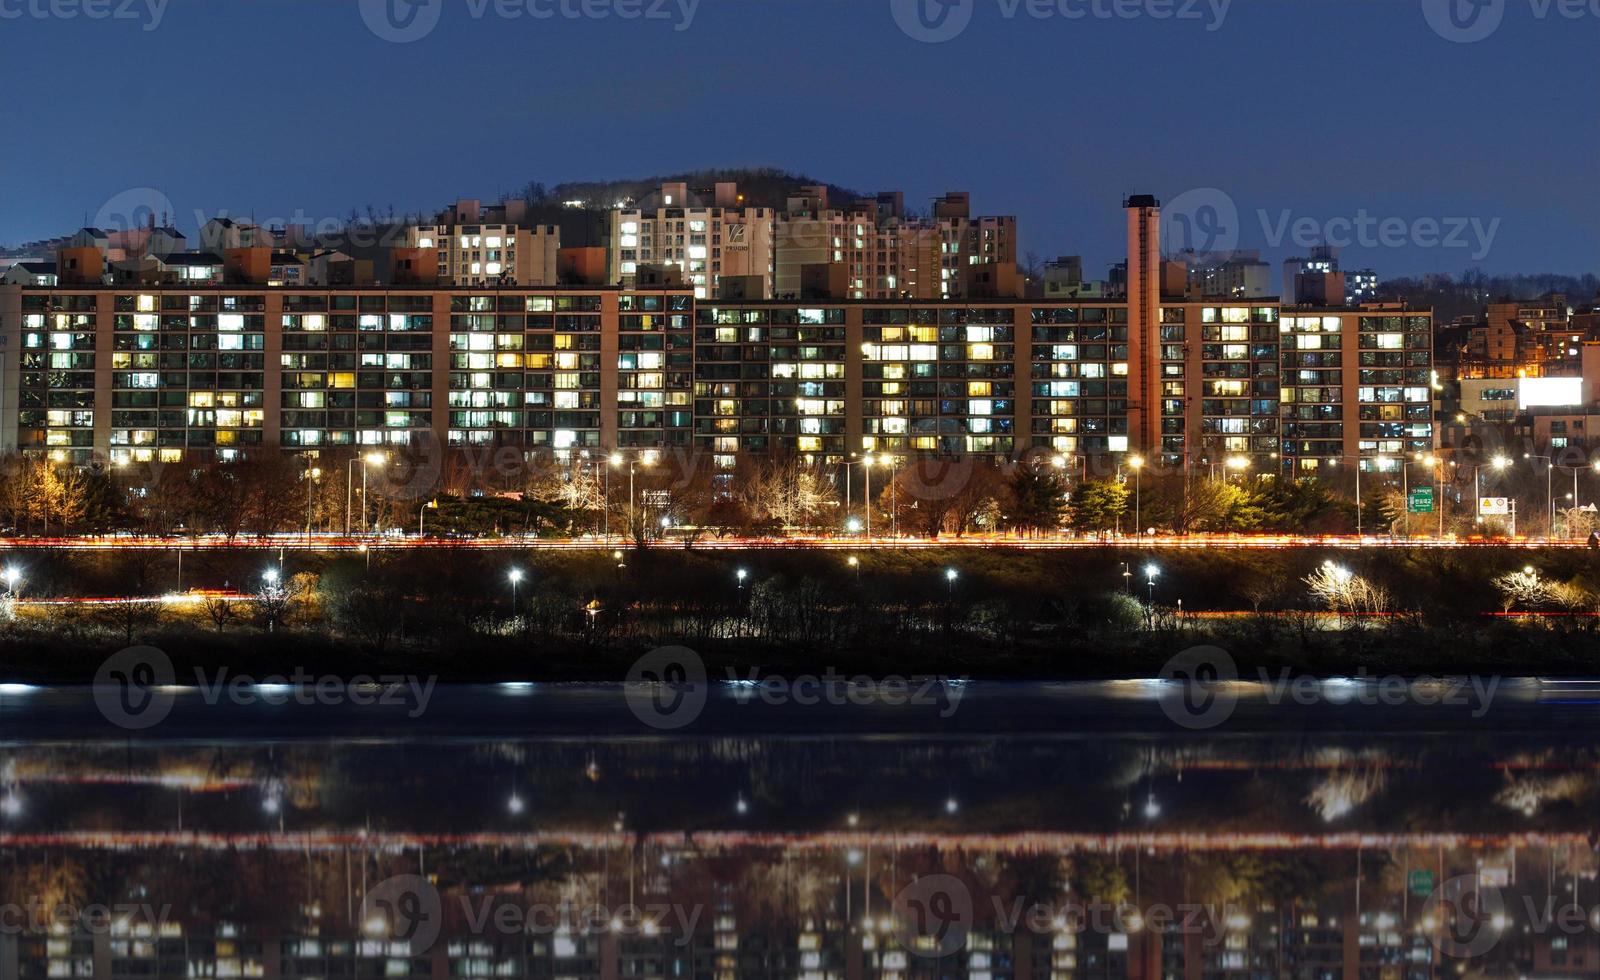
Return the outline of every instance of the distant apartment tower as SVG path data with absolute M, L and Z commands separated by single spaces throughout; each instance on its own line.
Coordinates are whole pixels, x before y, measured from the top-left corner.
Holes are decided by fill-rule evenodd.
M 1339 251 L 1335 246 L 1322 245 L 1313 247 L 1306 256 L 1292 257 L 1283 262 L 1283 290 L 1281 295 L 1287 299 L 1295 296 L 1297 276 L 1336 272 L 1340 271 L 1339 258 Z
M 1194 296 L 1241 299 L 1250 298 L 1267 298 L 1275 296 L 1271 265 L 1260 259 L 1259 253 L 1252 250 L 1236 252 L 1221 261 L 1207 264 L 1191 264 L 1187 270 L 1189 289 Z M 1200 257 L 1191 255 L 1184 256 L 1192 262 Z
M 1016 273 L 1016 219 L 1011 216 L 970 217 L 970 195 L 953 191 L 934 201 L 929 217 L 907 217 L 900 192 L 879 193 L 874 199 L 833 207 L 825 187 L 804 187 L 777 219 L 777 297 L 806 295 L 811 284 L 824 283 L 832 299 L 928 299 L 1017 296 L 1021 288 Z M 820 266 L 830 266 L 827 277 L 815 273 Z
M 485 208 L 476 200 L 462 200 L 439 215 L 435 223 L 409 227 L 400 244 L 421 249 L 437 250 L 439 282 L 463 285 L 482 285 L 503 282 L 516 285 L 547 286 L 558 283 L 559 232 L 555 225 L 527 223 L 525 204 L 516 200 Z
M 611 212 L 610 265 L 620 286 L 635 286 L 643 267 L 676 266 L 698 299 L 716 296 L 724 278 L 759 277 L 761 296 L 772 296 L 774 284 L 774 210 L 766 208 L 746 208 L 735 183 L 717 183 L 709 201 L 701 194 L 692 193 L 685 182 L 666 183 L 635 206 Z
M 994 281 L 995 269 L 1008 266 L 1014 270 L 1017 260 L 1017 229 L 1015 216 L 982 216 L 974 218 L 970 213 L 970 195 L 963 191 L 952 191 L 934 201 L 932 219 L 939 229 L 941 244 L 942 297 L 957 297 L 990 292 L 974 285 Z
M 824 291 L 837 294 L 836 298 L 865 299 L 932 299 L 941 297 L 941 237 L 934 227 L 904 220 L 899 194 L 881 194 L 873 201 L 857 202 L 848 207 L 830 207 L 827 187 L 806 187 L 788 200 L 785 211 L 776 218 L 776 297 L 801 297 L 816 290 L 807 284 L 821 281 L 832 285 Z M 836 276 L 821 276 L 816 271 L 827 266 Z

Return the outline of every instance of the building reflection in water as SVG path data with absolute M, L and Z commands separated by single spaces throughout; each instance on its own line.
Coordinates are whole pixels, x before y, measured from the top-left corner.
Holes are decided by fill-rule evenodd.
M 862 980 L 1068 980 L 1072 978 L 1422 978 L 1482 975 L 1576 977 L 1600 975 L 1596 747 L 1546 734 L 1500 734 L 1434 739 L 1333 736 L 1238 738 L 697 739 L 8 746 L 0 757 L 0 977 L 472 977 Z

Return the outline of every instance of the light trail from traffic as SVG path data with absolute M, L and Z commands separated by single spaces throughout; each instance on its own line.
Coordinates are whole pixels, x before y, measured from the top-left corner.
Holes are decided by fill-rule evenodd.
M 616 538 L 541 539 L 532 537 L 454 538 L 307 536 L 302 534 L 249 537 L 204 536 L 195 538 L 119 536 L 0 538 L 0 550 L 116 551 L 121 550 L 197 551 L 264 550 L 339 552 L 402 552 L 412 550 L 544 551 L 628 551 L 642 547 L 652 550 L 740 551 L 783 550 L 933 550 L 957 548 L 1036 550 L 1156 549 L 1167 550 L 1267 550 L 1297 548 L 1440 550 L 1487 548 L 1510 549 L 1583 549 L 1587 541 L 1561 539 L 1395 538 L 1367 536 L 1208 535 L 1103 538 L 972 536 L 946 538 L 793 536 L 784 538 L 711 538 L 673 537 L 640 543 Z

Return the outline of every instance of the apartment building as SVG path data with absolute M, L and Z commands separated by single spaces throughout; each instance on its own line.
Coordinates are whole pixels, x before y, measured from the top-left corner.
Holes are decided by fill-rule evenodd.
M 506 283 L 510 285 L 553 286 L 559 282 L 557 271 L 560 237 L 557 227 L 549 224 L 523 225 L 506 221 L 473 220 L 454 220 L 411 226 L 405 229 L 401 239 L 404 245 L 433 253 L 437 262 L 438 283 L 466 286 Z M 460 217 L 459 213 L 440 217 Z
M 0 384 L 0 442 L 78 464 L 169 459 L 196 452 L 228 457 L 270 447 L 299 451 L 407 445 L 426 438 L 455 447 L 514 446 L 529 452 L 682 447 L 705 451 L 730 466 L 743 454 L 792 452 L 838 462 L 856 453 L 1017 456 L 1032 451 L 1093 458 L 1139 453 L 1173 466 L 1208 467 L 1242 456 L 1262 471 L 1312 472 L 1328 463 L 1432 449 L 1432 318 L 1428 312 L 1381 307 L 1355 309 L 1163 295 L 1160 278 L 1158 202 L 1130 199 L 1129 295 L 1115 299 L 711 300 L 689 284 L 661 288 L 395 285 L 269 285 L 269 250 L 230 250 L 219 279 L 112 284 L 100 281 L 0 286 L 0 332 L 6 342 Z
M 734 183 L 718 183 L 710 200 L 691 192 L 686 182 L 663 184 L 659 191 L 633 206 L 612 211 L 609 267 L 615 272 L 615 281 L 625 287 L 638 284 L 647 267 L 676 268 L 697 299 L 718 295 L 725 279 L 750 277 L 758 281 L 752 293 L 765 297 L 773 294 L 775 213 L 771 208 L 745 207 Z
M 1571 325 L 1573 312 L 1562 294 L 1552 294 L 1539 301 L 1489 303 L 1482 322 L 1469 329 L 1457 368 L 1459 378 L 1509 378 L 1577 375 L 1581 369 L 1581 344 L 1585 334 Z
M 855 299 L 936 299 L 944 295 L 943 259 L 945 238 L 937 226 L 903 220 L 899 195 L 883 194 L 877 202 L 856 202 L 848 207 L 830 207 L 827 187 L 808 187 L 791 199 L 776 223 L 776 297 L 793 298 L 821 295 Z

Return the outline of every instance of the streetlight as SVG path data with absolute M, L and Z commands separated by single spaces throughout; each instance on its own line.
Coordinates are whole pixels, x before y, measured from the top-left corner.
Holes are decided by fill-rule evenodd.
M 18 591 L 17 586 L 21 578 L 21 572 L 16 566 L 9 566 L 4 571 L 3 576 L 6 586 L 8 595 L 15 597 Z
M 1556 468 L 1565 470 L 1571 469 L 1573 477 L 1573 491 L 1571 497 L 1572 504 L 1570 509 L 1576 509 L 1579 505 L 1579 491 L 1578 480 L 1579 472 L 1585 467 L 1579 466 L 1560 466 Z M 1596 474 L 1600 474 L 1600 460 L 1596 460 L 1591 467 Z M 1568 523 L 1568 536 L 1571 537 L 1571 520 L 1569 515 Z
M 958 570 L 951 568 L 946 570 L 945 576 L 947 581 L 948 596 L 953 597 L 953 592 L 954 586 L 959 576 Z
M 347 490 L 345 536 L 349 536 L 351 532 L 353 478 L 355 465 L 360 464 L 362 471 L 362 529 L 364 534 L 367 528 L 367 502 L 368 482 L 367 467 L 381 465 L 386 461 L 386 457 L 378 452 L 373 452 L 366 455 L 349 460 L 347 467 Z
M 891 487 L 891 533 L 893 537 L 898 538 L 898 513 L 897 484 L 895 470 L 898 464 L 898 457 L 888 454 L 883 454 L 878 457 L 878 465 L 888 467 Z
M 860 559 L 856 556 L 852 555 L 847 559 L 847 563 L 854 571 L 858 584 L 860 580 Z
M 517 607 L 519 587 L 524 578 L 525 574 L 520 568 L 512 568 L 508 573 L 508 578 L 511 586 L 512 594 L 512 609 L 514 614 Z
M 645 450 L 636 458 L 627 458 L 629 478 L 629 528 L 630 532 L 637 528 L 635 494 L 635 473 L 638 466 L 650 467 L 656 462 L 657 456 L 655 450 Z M 609 461 L 612 467 L 620 467 L 624 461 L 624 454 L 620 451 L 615 451 L 610 457 Z
M 1480 471 L 1486 465 L 1491 465 L 1496 471 L 1504 471 L 1512 462 L 1504 456 L 1496 456 L 1487 464 L 1479 464 L 1473 467 L 1475 522 L 1481 522 L 1482 518 L 1481 503 L 1481 490 Z
M 1128 458 L 1127 465 L 1133 470 L 1135 477 L 1135 529 L 1136 535 L 1143 535 L 1143 528 L 1141 518 L 1141 482 L 1140 478 L 1145 462 L 1142 457 L 1136 455 Z
M 865 536 L 870 541 L 872 537 L 872 512 L 871 471 L 876 459 L 869 453 L 864 455 L 861 462 L 864 474 L 865 486 L 864 512 L 865 516 Z
M 1153 607 L 1153 591 L 1156 580 L 1160 573 L 1159 567 L 1153 563 L 1146 566 L 1145 570 L 1149 592 L 1149 604 Z
M 746 580 L 748 576 L 748 571 L 743 568 L 739 568 L 736 572 L 737 587 L 738 591 L 742 594 Z
M 270 567 L 263 573 L 263 578 L 269 588 L 274 588 L 279 584 L 281 577 L 279 569 Z
M 1553 474 L 1555 467 L 1553 458 L 1548 456 L 1524 453 L 1524 460 L 1541 460 L 1547 463 L 1547 507 L 1549 524 L 1546 536 L 1553 537 L 1555 518 L 1555 508 L 1553 496 Z

